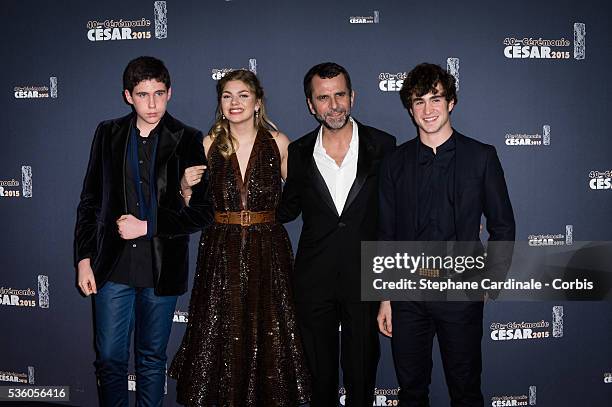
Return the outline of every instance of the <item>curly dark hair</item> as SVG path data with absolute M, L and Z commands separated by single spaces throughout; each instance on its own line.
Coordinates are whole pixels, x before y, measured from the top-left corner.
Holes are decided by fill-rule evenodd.
M 170 75 L 162 60 L 148 56 L 141 56 L 130 61 L 124 71 L 123 76 L 123 88 L 128 90 L 130 95 L 135 87 L 142 81 L 147 80 L 157 80 L 157 81 L 165 84 L 168 89 L 171 87 Z
M 404 81 L 399 93 L 403 106 L 410 111 L 413 97 L 421 97 L 430 92 L 435 95 L 438 91 L 436 87 L 439 83 L 443 90 L 445 99 L 449 102 L 453 101 L 456 106 L 457 98 L 455 79 L 452 75 L 448 73 L 438 65 L 427 63 L 421 63 L 411 70 Z
M 313 66 L 306 74 L 303 81 L 304 91 L 305 95 L 308 100 L 312 100 L 312 80 L 315 75 L 323 79 L 328 79 L 333 78 L 343 73 L 350 96 L 352 90 L 351 79 L 346 69 L 340 65 L 332 62 L 325 62 Z

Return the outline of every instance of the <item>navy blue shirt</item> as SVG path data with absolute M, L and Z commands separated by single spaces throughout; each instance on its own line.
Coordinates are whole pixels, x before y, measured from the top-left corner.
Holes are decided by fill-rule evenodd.
M 154 283 L 152 242 L 145 236 L 135 239 L 126 241 L 122 252 L 114 270 L 110 277 L 109 281 L 128 285 L 132 287 L 143 288 L 154 288 Z M 150 169 L 154 162 L 153 152 L 159 126 L 150 132 L 149 137 L 143 137 L 133 121 L 130 131 L 135 131 L 137 137 L 139 173 L 143 198 L 148 206 L 150 202 Z M 126 177 L 125 182 L 128 213 L 139 218 L 139 201 L 135 174 L 128 160 L 124 163 Z

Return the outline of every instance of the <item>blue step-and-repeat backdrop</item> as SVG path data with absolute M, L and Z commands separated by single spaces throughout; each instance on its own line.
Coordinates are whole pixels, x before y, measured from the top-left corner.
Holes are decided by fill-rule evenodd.
M 404 142 L 417 133 L 397 94 L 408 70 L 424 61 L 441 64 L 459 80 L 459 102 L 452 115 L 453 126 L 463 133 L 496 147 L 504 168 L 517 221 L 517 241 L 538 240 L 560 244 L 577 240 L 612 240 L 611 130 L 612 5 L 605 1 L 378 1 L 273 1 L 269 0 L 153 1 L 60 1 L 4 0 L 0 26 L 2 70 L 0 92 L 1 120 L 0 133 L 0 384 L 70 385 L 71 405 L 94 406 L 97 402 L 92 325 L 91 300 L 78 295 L 72 263 L 72 244 L 76 209 L 93 133 L 99 121 L 124 115 L 130 110 L 121 97 L 123 68 L 131 58 L 150 54 L 165 61 L 172 75 L 173 97 L 168 110 L 183 121 L 206 131 L 212 123 L 216 103 L 215 84 L 229 69 L 246 68 L 257 72 L 265 88 L 271 119 L 293 140 L 317 126 L 306 108 L 301 78 L 312 64 L 335 60 L 350 71 L 356 96 L 353 114 L 360 121 L 389 132 Z M 609 406 L 612 402 L 612 308 L 611 302 L 488 302 L 485 308 L 483 347 L 483 390 L 488 406 Z M 388 339 L 381 336 L 382 351 L 375 406 L 397 406 L 397 389 Z M 172 358 L 185 331 L 189 294 L 179 298 L 168 354 Z M 431 397 L 433 406 L 449 405 L 439 354 L 435 348 Z M 175 406 L 175 381 L 168 379 L 165 406 Z M 286 226 L 295 244 L 302 224 L 297 221 Z M 192 237 L 192 277 L 198 238 Z M 126 386 L 135 387 L 134 375 L 128 376 Z M 337 401 L 343 404 L 342 387 Z

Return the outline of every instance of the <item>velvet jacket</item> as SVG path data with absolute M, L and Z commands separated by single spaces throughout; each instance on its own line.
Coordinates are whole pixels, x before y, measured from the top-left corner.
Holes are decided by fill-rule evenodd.
M 155 160 L 155 177 L 157 208 L 151 242 L 153 255 L 153 270 L 156 295 L 179 295 L 187 291 L 189 234 L 200 230 L 212 221 L 213 207 L 208 192 L 208 180 L 205 173 L 203 181 L 192 187 L 193 192 L 189 205 L 185 204 L 180 192 L 180 180 L 187 167 L 206 164 L 206 159 L 202 143 L 202 133 L 185 125 L 166 113 L 160 123 L 159 138 Z M 126 242 L 118 234 L 117 219 L 127 212 L 125 167 L 129 136 L 134 117 L 133 113 L 124 117 L 99 123 L 95 134 L 77 212 L 74 246 L 75 267 L 82 259 L 89 258 L 95 276 L 97 288 L 101 288 L 113 271 Z

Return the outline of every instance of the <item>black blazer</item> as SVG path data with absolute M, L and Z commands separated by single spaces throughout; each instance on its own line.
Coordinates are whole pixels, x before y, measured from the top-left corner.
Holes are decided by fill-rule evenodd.
M 155 293 L 159 295 L 179 295 L 187 291 L 189 234 L 200 230 L 212 221 L 212 203 L 208 195 L 208 180 L 193 186 L 193 194 L 187 207 L 180 195 L 180 180 L 186 167 L 206 164 L 202 140 L 202 132 L 187 126 L 166 113 L 161 122 L 155 165 L 157 196 L 156 228 L 151 242 L 153 254 Z M 125 172 L 126 154 L 131 126 L 134 117 L 133 113 L 124 117 L 99 123 L 95 134 L 77 212 L 74 247 L 75 267 L 81 259 L 90 258 L 98 289 L 105 283 L 115 267 L 125 243 L 118 233 L 116 221 L 121 215 L 128 213 L 125 186 Z
M 350 190 L 342 213 L 338 214 L 329 191 L 313 157 L 313 153 L 318 133 L 317 129 L 290 144 L 288 156 L 288 172 L 278 213 L 279 222 L 287 222 L 293 220 L 302 214 L 303 225 L 295 260 L 293 279 L 294 297 L 297 302 L 321 301 L 338 298 L 354 301 L 360 301 L 360 249 L 361 241 L 376 240 L 377 230 L 378 199 L 377 192 L 379 164 L 384 156 L 395 148 L 395 137 L 380 130 L 358 123 L 359 147 L 356 178 Z
M 515 222 L 502 167 L 494 147 L 480 142 L 454 131 L 456 143 L 454 193 L 455 226 L 457 241 L 469 241 L 480 242 L 480 227 L 482 214 L 486 217 L 486 227 L 489 234 L 489 241 L 511 242 L 515 241 Z M 404 143 L 385 159 L 381 166 L 379 193 L 380 206 L 379 239 L 387 241 L 416 241 L 418 191 L 417 172 L 417 137 Z M 500 243 L 498 253 L 488 253 L 487 262 L 487 271 L 496 278 L 506 273 L 511 259 L 513 245 Z

